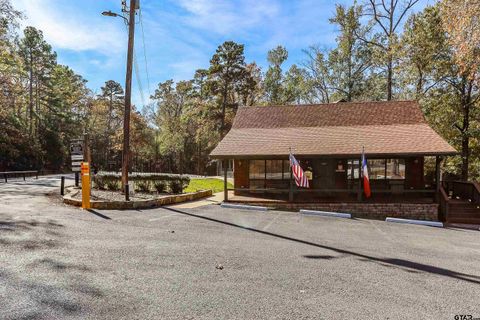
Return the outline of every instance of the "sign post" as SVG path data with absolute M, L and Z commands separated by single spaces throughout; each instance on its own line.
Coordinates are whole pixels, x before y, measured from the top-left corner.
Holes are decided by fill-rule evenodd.
M 71 142 L 70 147 L 71 158 L 72 164 L 71 163 L 72 171 L 75 172 L 75 186 L 78 187 L 78 184 L 80 168 L 81 162 L 85 160 L 84 157 L 84 147 L 82 139 L 76 139 Z
M 88 162 L 82 162 L 81 165 L 81 170 L 82 192 L 82 208 L 85 209 L 90 209 L 90 167 Z

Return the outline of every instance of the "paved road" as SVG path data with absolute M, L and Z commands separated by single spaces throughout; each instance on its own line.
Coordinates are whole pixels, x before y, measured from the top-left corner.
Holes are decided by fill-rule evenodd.
M 148 210 L 87 212 L 63 205 L 51 192 L 58 193 L 59 177 L 50 177 L 0 185 L 0 318 L 11 319 L 454 319 L 455 314 L 470 314 L 480 318 L 480 232 L 476 231 L 392 224 L 379 221 L 309 217 L 273 211 L 267 213 L 220 208 L 216 205 L 188 208 L 174 207 Z

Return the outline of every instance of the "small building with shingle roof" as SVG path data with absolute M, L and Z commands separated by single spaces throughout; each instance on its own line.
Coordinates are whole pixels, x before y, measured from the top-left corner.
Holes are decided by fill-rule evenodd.
M 239 108 L 230 131 L 210 154 L 212 158 L 223 160 L 233 160 L 234 174 L 234 196 L 240 196 L 290 202 L 321 203 L 330 202 L 408 202 L 435 203 L 435 196 L 439 186 L 439 165 L 442 157 L 458 154 L 456 150 L 451 146 L 428 125 L 417 101 L 383 101 L 379 102 L 344 102 L 327 104 L 247 107 Z M 292 186 L 288 158 L 290 151 L 296 157 L 310 179 L 310 188 L 304 189 Z M 372 198 L 362 199 L 359 164 L 362 149 L 365 150 L 372 189 Z M 436 172 L 432 181 L 425 177 L 425 157 L 436 157 Z

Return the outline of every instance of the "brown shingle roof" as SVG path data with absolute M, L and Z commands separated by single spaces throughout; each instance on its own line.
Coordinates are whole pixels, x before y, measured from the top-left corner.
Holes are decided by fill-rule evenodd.
M 290 146 L 296 155 L 336 156 L 359 155 L 364 145 L 366 154 L 375 155 L 427 155 L 456 154 L 455 150 L 432 129 L 428 126 L 418 104 L 413 101 L 394 101 L 390 102 L 343 103 L 333 104 L 259 107 L 245 107 L 238 110 L 232 129 L 210 155 L 215 158 L 241 157 L 288 156 Z

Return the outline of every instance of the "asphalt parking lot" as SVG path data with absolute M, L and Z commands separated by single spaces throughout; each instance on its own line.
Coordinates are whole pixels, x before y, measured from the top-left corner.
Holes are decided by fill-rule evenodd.
M 190 209 L 175 207 L 126 211 L 87 211 L 63 205 L 54 193 L 58 193 L 59 176 L 0 184 L 0 318 L 7 319 L 455 319 L 455 315 L 469 315 L 480 318 L 480 232 L 461 229 L 445 229 L 421 226 L 395 224 L 372 220 L 318 217 L 275 211 L 261 212 L 222 208 L 215 204 Z

